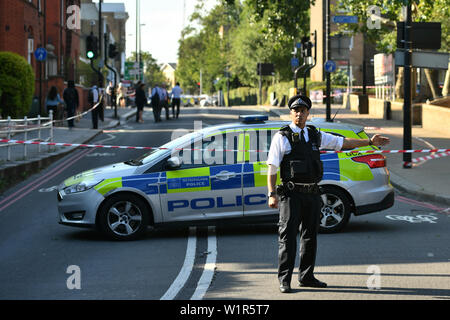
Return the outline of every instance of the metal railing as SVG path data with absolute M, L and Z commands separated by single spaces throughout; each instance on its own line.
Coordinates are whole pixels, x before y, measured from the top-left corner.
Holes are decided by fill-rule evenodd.
M 1 120 L 0 118 L 0 136 L 4 137 L 8 140 L 11 140 L 14 135 L 16 140 L 53 142 L 54 133 L 53 132 L 53 111 L 49 110 L 49 117 L 42 117 L 39 115 L 35 118 L 12 119 L 9 115 L 7 119 Z M 12 148 L 23 148 L 23 159 L 27 159 L 29 150 L 26 148 L 33 148 L 37 149 L 37 153 L 41 153 L 42 146 L 39 144 L 33 146 L 25 144 L 11 143 L 6 143 L 4 144 L 0 144 L 0 160 L 13 161 L 18 159 L 12 159 Z M 47 152 L 51 152 L 52 146 L 47 146 Z M 48 135 L 43 134 L 47 131 Z M 3 151 L 5 147 L 7 152 Z

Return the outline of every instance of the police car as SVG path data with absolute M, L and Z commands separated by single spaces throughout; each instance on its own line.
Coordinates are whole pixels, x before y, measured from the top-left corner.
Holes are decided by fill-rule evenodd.
M 59 222 L 65 225 L 94 227 L 113 239 L 126 240 L 139 238 L 150 225 L 155 228 L 169 226 L 210 225 L 278 222 L 278 210 L 269 208 L 267 204 L 267 169 L 266 160 L 272 137 L 288 121 L 267 121 L 267 116 L 240 116 L 240 122 L 208 127 L 182 136 L 134 160 L 115 164 L 83 172 L 64 181 L 58 188 L 58 200 Z M 339 231 L 347 224 L 352 213 L 357 216 L 390 208 L 394 202 L 394 191 L 390 181 L 385 157 L 381 154 L 364 154 L 359 151 L 378 149 L 372 145 L 342 153 L 323 153 L 321 157 L 324 169 L 324 176 L 320 184 L 322 203 L 319 231 L 329 233 Z M 369 139 L 362 127 L 347 124 L 331 123 L 320 121 L 307 122 L 320 130 L 345 137 Z

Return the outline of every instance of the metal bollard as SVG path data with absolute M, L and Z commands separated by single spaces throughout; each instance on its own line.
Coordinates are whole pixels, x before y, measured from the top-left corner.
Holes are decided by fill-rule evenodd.
M 7 117 L 8 123 L 8 128 L 7 139 L 10 140 L 11 138 L 11 117 L 9 116 Z M 7 161 L 11 161 L 11 145 L 12 144 L 8 143 L 7 148 Z
M 50 123 L 50 142 L 53 143 L 53 110 L 51 110 L 49 111 Z M 50 152 L 51 148 L 50 144 L 48 147 L 48 151 Z
M 41 141 L 41 117 L 42 116 L 38 115 L 38 141 Z M 38 153 L 40 153 L 41 149 L 41 144 L 38 144 Z
M 24 141 L 27 141 L 28 137 L 28 120 L 26 115 L 24 118 L 24 127 L 25 125 L 24 134 Z M 24 159 L 28 158 L 27 157 L 27 145 L 28 144 L 24 143 Z

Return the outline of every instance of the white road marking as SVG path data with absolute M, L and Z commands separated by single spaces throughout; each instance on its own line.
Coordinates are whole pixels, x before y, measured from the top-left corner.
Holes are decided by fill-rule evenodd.
M 198 282 L 197 287 L 194 293 L 191 298 L 191 300 L 202 300 L 212 281 L 213 276 L 216 268 L 217 248 L 217 241 L 215 233 L 215 227 L 209 226 L 208 229 L 208 246 L 207 250 L 208 254 L 204 268 L 203 272 Z
M 173 300 L 179 292 L 184 286 L 188 279 L 193 269 L 195 257 L 196 247 L 196 228 L 191 226 L 188 240 L 185 259 L 182 267 L 176 279 L 175 280 L 166 292 L 159 300 Z

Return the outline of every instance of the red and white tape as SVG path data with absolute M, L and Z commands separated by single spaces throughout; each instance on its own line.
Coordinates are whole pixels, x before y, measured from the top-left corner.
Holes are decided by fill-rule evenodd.
M 93 144 L 85 144 L 63 143 L 28 140 L 22 140 L 0 139 L 0 143 L 22 144 L 37 145 L 59 146 L 66 147 L 74 147 L 97 148 L 124 149 L 149 150 L 180 150 L 203 151 L 247 152 L 267 152 L 267 150 L 252 150 L 254 149 L 247 150 L 225 149 L 211 149 L 179 148 L 148 147 L 132 146 L 97 145 Z M 340 151 L 320 151 L 324 154 L 341 153 L 375 154 L 412 153 L 445 153 L 450 156 L 450 149 L 418 149 L 414 150 L 358 150 L 353 152 L 352 150 Z M 437 158 L 443 156 L 442 154 L 440 156 L 436 155 L 427 156 Z
M 420 157 L 412 159 L 412 163 L 415 163 L 423 161 L 445 157 L 450 155 L 450 151 L 446 151 L 446 152 L 439 153 L 423 157 Z

